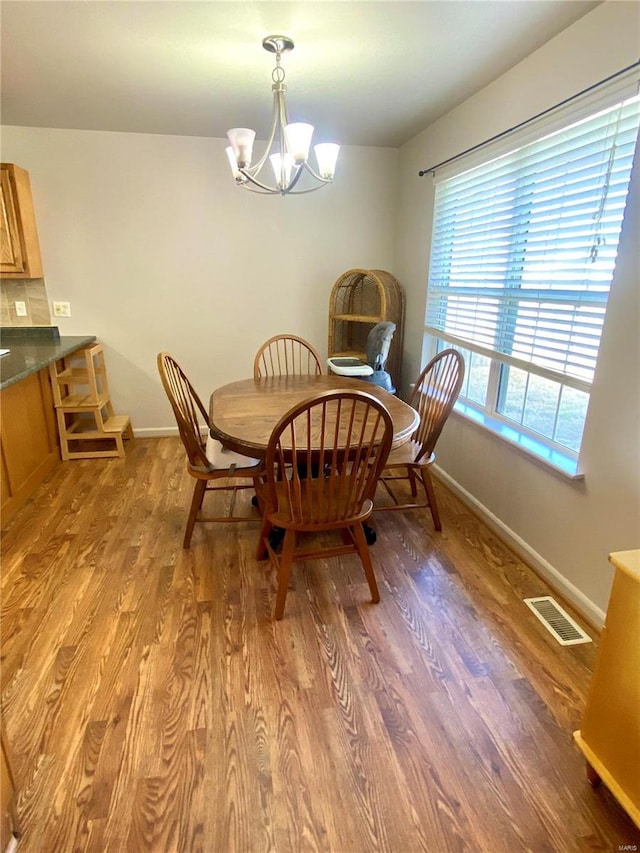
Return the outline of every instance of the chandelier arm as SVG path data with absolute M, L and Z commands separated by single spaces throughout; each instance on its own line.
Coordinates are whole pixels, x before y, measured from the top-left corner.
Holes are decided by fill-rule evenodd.
M 315 186 L 307 189 L 301 190 L 287 191 L 282 195 L 289 195 L 289 194 L 293 195 L 306 194 L 317 191 L 323 187 L 323 184 L 319 184 Z
M 309 165 L 308 160 L 305 160 L 303 164 L 304 168 L 317 180 L 323 184 L 332 183 L 332 179 L 328 179 L 323 177 L 319 174 Z
M 276 194 L 277 191 L 257 189 L 245 183 L 242 184 L 242 188 L 247 191 L 257 194 L 267 195 Z
M 285 142 L 284 130 L 289 122 L 286 99 L 286 86 L 280 83 L 280 87 L 276 93 L 278 97 L 278 107 L 280 127 L 283 146 Z
M 281 192 L 280 189 L 271 187 L 268 185 L 263 183 L 250 174 L 246 170 L 240 169 L 240 173 L 249 181 L 253 184 L 270 194 L 278 194 Z M 242 184 L 242 187 L 246 189 L 253 189 L 246 185 L 247 184 Z
M 260 160 L 254 166 L 250 167 L 250 174 L 257 175 L 262 168 L 266 161 L 272 148 L 275 137 L 278 124 L 280 97 L 280 92 L 274 89 L 274 95 L 272 115 L 272 120 L 269 135 L 264 153 Z M 241 170 L 245 175 L 249 176 L 249 170 Z
M 305 164 L 300 164 L 302 165 L 296 167 L 296 172 L 292 179 L 291 179 L 286 187 L 281 190 L 281 194 L 285 195 L 289 193 L 295 186 L 299 180 L 302 174 L 303 169 L 301 167 Z
M 280 194 L 286 194 L 283 192 L 286 173 L 285 159 L 287 152 L 285 129 L 287 122 L 286 95 L 286 87 L 283 82 L 284 77 L 277 83 L 278 89 L 274 88 L 276 99 L 274 102 L 274 118 L 276 126 L 277 142 L 277 153 L 279 154 L 280 174 L 276 179 Z M 280 69 L 283 75 L 284 75 L 284 69 Z M 290 178 L 287 186 L 291 183 Z
M 243 189 L 259 194 L 279 194 L 283 195 L 294 194 L 307 194 L 320 189 L 323 184 L 330 182 L 325 180 L 317 186 L 303 190 L 293 190 L 301 176 L 302 172 L 302 168 L 298 167 L 295 177 L 290 182 L 284 190 L 272 187 L 264 184 L 245 172 L 244 170 L 240 170 L 243 175 L 252 183 L 256 185 L 260 189 L 255 189 L 251 186 L 245 183 L 241 185 Z
M 285 195 L 289 193 L 297 183 L 301 176 L 302 172 L 302 163 L 301 166 L 296 167 L 296 173 L 290 182 L 283 189 L 276 187 L 272 187 L 259 181 L 256 177 L 241 169 L 240 172 L 244 176 L 253 184 L 265 192 L 271 194 L 280 194 Z M 243 183 L 243 188 L 258 192 L 250 187 Z

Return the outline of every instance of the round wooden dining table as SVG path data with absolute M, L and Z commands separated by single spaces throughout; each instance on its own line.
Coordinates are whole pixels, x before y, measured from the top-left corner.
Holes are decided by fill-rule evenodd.
M 212 426 L 212 436 L 220 441 L 225 446 L 241 454 L 255 458 L 264 458 L 271 433 L 278 422 L 293 406 L 324 392 L 332 390 L 361 391 L 372 395 L 384 404 L 391 416 L 393 424 L 393 448 L 397 447 L 408 441 L 419 424 L 419 415 L 412 407 L 378 386 L 356 379 L 334 375 L 315 375 L 293 376 L 289 375 L 254 378 L 231 383 L 213 391 L 210 400 L 210 418 Z

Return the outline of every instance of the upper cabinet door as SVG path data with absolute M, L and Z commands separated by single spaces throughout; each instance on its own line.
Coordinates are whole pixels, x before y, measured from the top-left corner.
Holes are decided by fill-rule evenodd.
M 28 173 L 17 165 L 2 163 L 0 167 L 0 277 L 10 279 L 42 278 L 43 272 L 39 244 Z
M 11 187 L 8 169 L 3 165 L 0 174 L 1 208 L 0 216 L 1 262 L 1 272 L 24 272 L 26 267 L 19 236 L 18 221 L 15 206 L 15 194 Z

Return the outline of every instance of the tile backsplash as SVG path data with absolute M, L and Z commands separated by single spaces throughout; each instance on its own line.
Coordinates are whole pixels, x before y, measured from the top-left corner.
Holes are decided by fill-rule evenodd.
M 50 307 L 44 279 L 12 280 L 2 279 L 0 286 L 0 325 L 16 327 L 51 326 L 51 318 Z M 26 303 L 27 316 L 16 316 L 15 301 Z

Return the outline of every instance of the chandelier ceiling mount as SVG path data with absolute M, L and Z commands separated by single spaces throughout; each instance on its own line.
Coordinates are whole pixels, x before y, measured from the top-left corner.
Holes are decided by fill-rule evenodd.
M 263 39 L 262 44 L 264 49 L 275 54 L 279 54 L 293 50 L 295 46 L 293 40 L 286 36 L 269 36 Z

